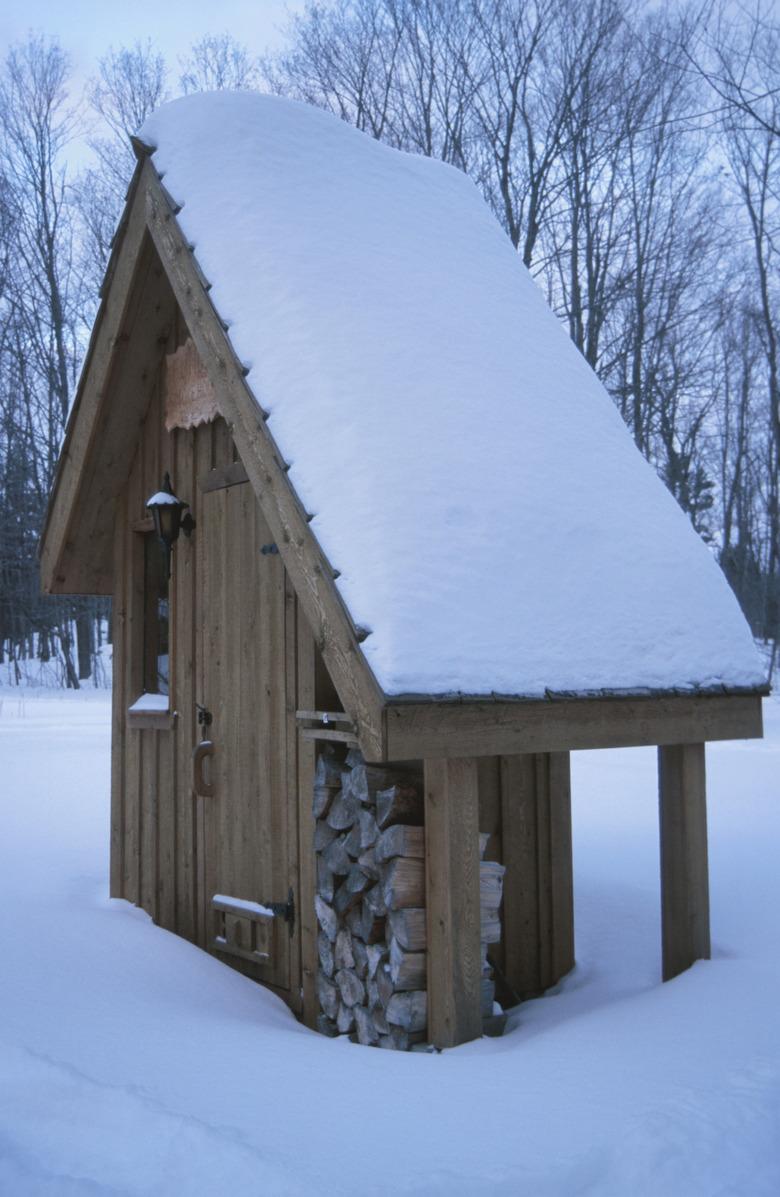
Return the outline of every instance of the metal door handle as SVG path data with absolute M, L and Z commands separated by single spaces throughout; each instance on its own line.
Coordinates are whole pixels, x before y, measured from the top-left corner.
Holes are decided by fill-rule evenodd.
M 203 740 L 194 749 L 192 758 L 193 762 L 193 787 L 195 794 L 199 796 L 210 797 L 214 796 L 214 787 L 213 783 L 205 781 L 203 769 L 204 762 L 206 758 L 213 755 L 216 748 L 211 740 Z

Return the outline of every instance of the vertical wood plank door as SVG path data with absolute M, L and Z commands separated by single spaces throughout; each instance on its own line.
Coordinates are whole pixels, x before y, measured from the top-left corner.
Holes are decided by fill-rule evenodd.
M 198 507 L 198 627 L 196 637 L 196 702 L 211 712 L 212 722 L 205 733 L 215 746 L 207 763 L 214 795 L 200 798 L 201 903 L 207 948 L 228 963 L 280 992 L 294 1009 L 299 1009 L 298 917 L 293 938 L 285 921 L 222 913 L 213 906 L 216 894 L 245 904 L 285 903 L 292 883 L 297 902 L 297 808 L 290 800 L 288 698 L 285 647 L 288 640 L 286 622 L 296 614 L 285 601 L 285 573 L 280 556 L 270 548 L 272 538 L 248 481 L 199 494 Z

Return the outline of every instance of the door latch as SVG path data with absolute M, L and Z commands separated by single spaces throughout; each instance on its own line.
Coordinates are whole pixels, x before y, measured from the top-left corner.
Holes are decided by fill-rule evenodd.
M 289 938 L 293 937 L 295 921 L 295 907 L 293 890 L 290 887 L 287 902 L 283 903 L 275 902 L 267 902 L 261 903 L 276 917 L 281 918 L 288 924 Z

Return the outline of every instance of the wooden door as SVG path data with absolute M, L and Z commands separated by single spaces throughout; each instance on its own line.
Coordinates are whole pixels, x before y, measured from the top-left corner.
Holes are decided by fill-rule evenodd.
M 294 598 L 288 590 L 284 567 L 248 481 L 201 492 L 198 497 L 198 627 L 196 633 L 196 701 L 208 714 L 198 732 L 214 744 L 203 778 L 214 794 L 198 798 L 201 913 L 207 949 L 254 978 L 275 988 L 296 1010 L 299 1006 L 298 919 L 286 922 L 280 910 L 272 919 L 256 908 L 287 904 L 290 892 L 297 903 L 297 804 L 295 800 L 295 745 L 290 743 L 290 713 L 295 711 Z M 287 657 L 292 622 L 292 672 Z

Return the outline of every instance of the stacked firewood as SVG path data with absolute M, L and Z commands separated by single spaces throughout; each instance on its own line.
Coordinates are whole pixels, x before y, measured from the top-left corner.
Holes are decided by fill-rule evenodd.
M 345 1034 L 364 1044 L 402 1050 L 425 1039 L 427 1016 L 423 791 L 421 775 L 413 770 L 368 766 L 358 751 L 351 749 L 343 762 L 332 747 L 318 756 L 313 803 L 317 860 L 318 975 L 319 1029 L 329 1035 Z
M 427 939 L 425 897 L 425 858 L 423 774 L 411 768 L 368 766 L 355 748 L 343 760 L 331 745 L 318 756 L 313 801 L 317 879 L 319 1029 L 330 1036 L 347 1035 L 362 1044 L 404 1050 L 424 1041 L 427 1022 Z M 487 954 L 489 945 L 501 940 L 500 912 L 504 866 L 480 859 L 480 891 L 482 958 L 482 1018 L 492 1019 L 495 987 Z M 480 857 L 484 857 L 488 836 L 480 836 Z

